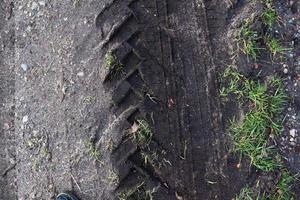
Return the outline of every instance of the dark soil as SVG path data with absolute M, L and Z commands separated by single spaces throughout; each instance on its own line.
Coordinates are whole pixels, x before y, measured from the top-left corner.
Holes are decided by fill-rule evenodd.
M 54 199 L 60 191 L 73 190 L 82 200 L 117 199 L 118 195 L 134 190 L 134 199 L 146 198 L 147 192 L 153 191 L 153 199 L 164 200 L 203 200 L 210 199 L 229 200 L 235 197 L 244 186 L 254 184 L 258 180 L 277 180 L 277 173 L 266 175 L 251 167 L 248 158 L 240 159 L 240 155 L 232 153 L 232 145 L 227 133 L 228 120 L 242 111 L 233 100 L 224 104 L 220 99 L 218 77 L 228 64 L 232 64 L 231 53 L 235 43 L 233 33 L 240 28 L 241 22 L 252 14 L 259 16 L 263 10 L 259 1 L 211 0 L 187 1 L 163 0 L 80 0 L 58 1 L 47 0 L 35 1 L 30 0 L 12 1 L 0 1 L 1 54 L 0 91 L 0 120 L 2 128 L 0 134 L 0 200 Z M 300 36 L 299 3 L 295 1 L 278 1 L 274 3 L 281 20 L 271 32 L 288 50 L 281 58 L 271 59 L 269 53 L 261 53 L 257 61 L 252 61 L 240 53 L 235 63 L 243 74 L 249 77 L 261 70 L 259 79 L 263 80 L 274 73 L 283 78 L 290 101 L 285 110 L 284 130 L 281 137 L 277 139 L 278 148 L 285 159 L 286 167 L 295 174 L 300 171 L 300 67 L 299 48 Z M 135 144 L 128 134 L 138 119 L 143 119 L 149 123 L 154 137 L 146 144 Z M 116 57 L 111 66 L 107 66 L 106 56 L 111 53 Z M 267 32 L 257 21 L 254 26 L 262 33 Z M 300 194 L 295 187 L 298 200 Z

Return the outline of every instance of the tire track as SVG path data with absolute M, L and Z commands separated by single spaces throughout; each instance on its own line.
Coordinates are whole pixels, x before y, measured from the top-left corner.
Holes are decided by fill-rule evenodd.
M 145 182 L 145 188 L 157 187 L 161 188 L 156 195 L 161 199 L 175 199 L 175 195 L 184 199 L 208 199 L 222 196 L 220 189 L 212 189 L 208 183 L 212 175 L 211 171 L 216 170 L 214 176 L 220 177 L 219 167 L 215 163 L 222 153 L 221 146 L 211 144 L 220 138 L 222 129 L 218 99 L 216 91 L 214 64 L 209 39 L 217 30 L 212 25 L 215 19 L 208 19 L 204 4 L 200 5 L 194 1 L 184 2 L 164 1 L 160 0 L 154 1 L 139 0 L 137 1 L 115 1 L 97 17 L 97 26 L 101 28 L 105 39 L 95 48 L 103 48 L 107 52 L 113 52 L 117 59 L 124 67 L 124 74 L 116 80 L 110 78 L 113 69 L 107 71 L 104 83 L 114 91 L 112 111 L 119 115 L 130 106 L 139 105 L 137 111 L 127 118 L 128 126 L 141 117 L 148 119 L 152 124 L 154 135 L 150 146 L 157 146 L 161 152 L 167 152 L 163 157 L 170 162 L 170 166 L 159 168 L 152 164 L 145 164 L 141 156 L 143 149 L 125 140 L 118 145 L 113 152 L 112 157 L 116 159 L 116 167 L 120 169 L 121 181 L 116 190 L 118 192 L 130 189 L 140 181 Z M 155 95 L 156 103 L 151 102 L 148 96 L 150 92 Z M 125 133 L 120 133 L 122 138 L 126 137 Z M 213 169 L 208 169 L 208 166 L 213 166 Z M 111 27 L 107 31 L 105 27 Z M 213 29 L 213 33 L 208 30 Z

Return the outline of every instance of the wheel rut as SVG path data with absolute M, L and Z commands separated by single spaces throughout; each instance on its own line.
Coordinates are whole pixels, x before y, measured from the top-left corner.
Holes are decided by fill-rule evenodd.
M 207 199 L 221 195 L 219 190 L 212 190 L 208 182 L 211 173 L 207 166 L 213 166 L 219 146 L 212 145 L 220 136 L 221 131 L 217 90 L 215 82 L 214 62 L 212 58 L 211 45 L 208 41 L 217 34 L 217 27 L 213 26 L 218 18 L 212 16 L 213 11 L 205 7 L 213 1 L 201 1 L 177 2 L 164 0 L 150 1 L 139 0 L 121 1 L 114 0 L 96 17 L 96 24 L 103 34 L 103 39 L 96 48 L 100 48 L 108 53 L 112 52 L 118 63 L 123 66 L 123 73 L 117 78 L 113 77 L 114 67 L 118 67 L 116 62 L 103 79 L 107 89 L 113 91 L 112 113 L 120 114 L 130 106 L 138 105 L 136 111 L 126 119 L 129 129 L 135 121 L 142 118 L 148 121 L 153 131 L 153 137 L 149 145 L 146 149 L 130 142 L 124 133 L 120 133 L 122 140 L 116 147 L 112 154 L 121 178 L 119 185 L 115 188 L 118 193 L 125 191 L 142 181 L 145 188 L 159 188 L 154 195 L 161 199 L 174 199 L 180 197 L 184 199 Z M 145 163 L 143 159 L 145 154 L 149 155 L 153 152 L 157 153 L 160 160 L 151 163 Z

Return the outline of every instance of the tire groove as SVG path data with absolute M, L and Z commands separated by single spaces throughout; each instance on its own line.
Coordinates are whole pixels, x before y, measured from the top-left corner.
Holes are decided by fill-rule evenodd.
M 136 47 L 131 45 L 128 41 L 139 36 L 137 33 L 138 30 L 134 31 L 129 37 L 125 38 L 124 39 L 124 34 L 120 34 L 124 28 L 126 31 L 126 26 L 131 26 L 129 22 L 129 16 L 132 20 L 132 15 L 136 21 L 135 23 L 139 23 L 138 17 L 132 9 L 130 8 L 128 9 L 131 10 L 130 15 L 126 15 L 120 20 L 112 26 L 112 28 L 105 38 L 95 49 L 99 49 L 104 47 L 109 43 L 114 43 L 122 38 L 123 38 L 122 45 L 126 45 L 126 42 L 130 46 L 132 50 L 131 52 L 139 58 L 141 62 L 137 66 L 131 67 L 131 70 L 123 77 L 121 81 L 118 82 L 115 90 L 115 94 L 120 93 L 123 89 L 123 93 L 120 97 L 115 97 L 115 102 L 119 105 L 116 107 L 123 107 L 124 103 L 130 94 L 134 93 L 139 94 L 138 88 L 134 88 L 134 83 L 133 81 L 137 78 L 143 80 L 142 76 L 139 71 L 139 68 L 141 68 L 141 64 L 143 63 L 145 59 L 142 52 L 139 51 Z M 132 157 L 132 154 L 136 154 L 136 150 L 132 150 L 134 151 L 130 152 L 122 157 L 123 158 L 119 157 L 119 163 L 116 163 L 117 166 L 120 166 L 125 160 L 130 159 L 127 157 Z M 114 51 L 122 51 L 120 44 Z M 114 85 L 113 81 L 110 85 L 107 80 L 107 76 L 105 79 L 105 83 L 112 86 Z M 150 173 L 152 178 L 158 177 L 156 174 Z M 129 6 L 131 6 L 138 1 L 132 1 Z M 132 58 L 127 56 L 127 61 L 128 59 L 129 63 Z M 130 176 L 130 171 L 129 170 L 128 174 L 124 176 L 126 177 Z M 109 8 L 105 10 L 109 13 Z M 124 83 L 129 83 L 129 85 L 124 85 Z M 121 146 L 117 145 L 118 150 Z M 119 185 L 122 185 L 123 179 Z M 117 191 L 121 188 L 117 187 Z M 156 181 L 161 182 L 161 179 Z M 100 18 L 98 15 L 98 21 Z M 125 60 L 121 62 L 126 62 Z M 120 88 L 120 86 L 123 87 L 124 88 Z M 137 166 L 134 167 L 137 169 Z M 156 9 L 157 11 L 157 6 Z
M 173 166 L 165 169 L 148 169 L 146 164 L 142 163 L 140 150 L 132 150 L 127 154 L 122 155 L 122 143 L 124 136 L 116 147 L 116 151 L 121 151 L 116 163 L 117 168 L 122 167 L 122 163 L 131 160 L 136 170 L 146 171 L 149 175 L 148 177 L 161 185 L 165 183 L 169 186 L 169 192 L 177 193 L 185 199 L 208 199 L 211 193 L 204 179 L 207 173 L 206 164 L 209 160 L 209 156 L 214 154 L 209 152 L 211 143 L 211 135 L 213 119 L 210 112 L 213 108 L 210 100 L 211 90 L 207 85 L 211 80 L 209 70 L 214 67 L 211 57 L 210 42 L 205 42 L 209 37 L 209 26 L 215 18 L 207 17 L 209 11 L 205 10 L 204 5 L 198 9 L 195 1 L 187 2 L 178 2 L 163 0 L 148 1 L 144 0 L 136 0 L 129 3 L 120 4 L 116 9 L 126 9 L 131 11 L 118 21 L 97 48 L 112 47 L 116 44 L 121 44 L 113 51 L 124 51 L 123 47 L 129 46 L 131 50 L 125 58 L 117 57 L 125 65 L 130 65 L 134 60 L 140 63 L 128 67 L 126 74 L 122 76 L 120 81 L 109 81 L 105 82 L 108 88 L 114 88 L 116 108 L 113 112 L 118 114 L 123 112 L 131 103 L 135 105 L 136 101 L 141 102 L 139 106 L 140 116 L 153 120 L 154 132 L 153 141 L 155 141 L 170 153 L 167 157 L 171 162 Z M 158 95 L 159 103 L 151 108 L 146 108 L 147 99 L 144 94 L 151 91 Z M 122 190 L 129 186 L 125 177 L 119 184 L 116 190 Z M 137 115 L 125 118 L 132 123 L 137 119 Z M 126 171 L 122 176 L 127 177 L 132 176 L 133 171 Z M 169 18 L 170 13 L 177 13 L 180 18 Z M 185 151 L 187 154 L 185 159 L 178 159 Z M 190 12 L 196 16 L 191 20 L 188 14 Z M 114 12 L 107 9 L 108 17 Z M 166 29 L 175 32 L 170 35 Z M 190 145 L 186 151 L 186 145 Z M 167 195 L 161 192 L 162 196 Z

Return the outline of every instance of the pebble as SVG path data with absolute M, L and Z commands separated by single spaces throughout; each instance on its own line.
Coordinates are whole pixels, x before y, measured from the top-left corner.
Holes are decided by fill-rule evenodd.
M 293 137 L 294 138 L 296 134 L 296 130 L 295 129 L 291 129 L 289 132 L 291 137 Z
M 290 24 L 294 22 L 294 18 L 291 19 L 287 22 L 290 23 Z
M 83 77 L 84 76 L 84 72 L 81 72 L 77 73 L 77 76 Z
M 39 1 L 39 3 L 41 6 L 45 6 L 46 5 L 45 1 Z
M 26 115 L 24 116 L 23 117 L 22 122 L 25 123 L 28 121 L 28 116 Z
M 85 24 L 87 24 L 88 20 L 85 18 L 83 22 Z
M 6 130 L 8 130 L 10 127 L 9 123 L 4 123 L 3 129 L 4 128 Z
M 22 70 L 26 72 L 28 69 L 28 65 L 26 64 L 21 64 L 21 68 L 24 69 Z
M 36 10 L 38 8 L 38 4 L 35 2 L 33 2 L 31 8 L 32 10 Z
M 286 74 L 288 73 L 288 69 L 286 68 L 284 68 L 284 72 L 283 70 L 284 74 Z

